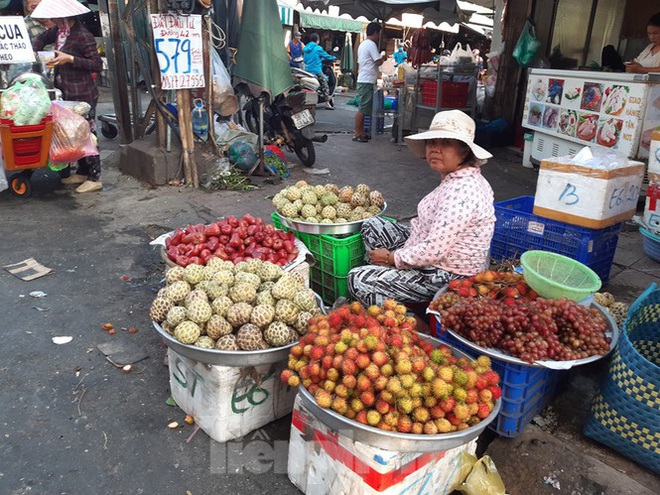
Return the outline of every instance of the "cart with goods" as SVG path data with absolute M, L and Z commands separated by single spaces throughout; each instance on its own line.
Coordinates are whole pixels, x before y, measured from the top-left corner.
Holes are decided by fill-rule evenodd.
M 501 436 L 512 437 L 518 436 L 524 428 L 544 407 L 552 398 L 561 373 L 575 366 L 591 363 L 608 355 L 616 346 L 619 339 L 619 330 L 612 314 L 596 301 L 604 302 L 608 299 L 600 293 L 594 298 L 589 298 L 601 287 L 597 275 L 587 267 L 568 258 L 551 253 L 536 251 L 529 251 L 523 255 L 524 273 L 486 271 L 464 280 L 456 280 L 437 293 L 428 310 L 432 318 L 432 327 L 440 340 L 472 356 L 485 355 L 491 359 L 492 367 L 502 378 L 502 410 L 490 427 Z
M 2 146 L 2 160 L 10 192 L 16 196 L 27 197 L 31 192 L 31 177 L 35 169 L 45 168 L 48 162 L 53 124 L 50 114 L 51 96 L 40 75 L 34 73 L 34 77 L 17 79 L 10 87 L 2 91 L 0 99 L 0 139 Z
M 150 312 L 156 330 L 168 346 L 171 394 L 174 401 L 213 439 L 221 442 L 240 437 L 291 412 L 295 393 L 276 378 L 286 366 L 289 350 L 306 330 L 308 321 L 315 315 L 321 314 L 323 306 L 316 295 L 304 285 L 300 277 L 285 271 L 278 265 L 257 259 L 235 264 L 230 261 L 214 258 L 205 265 L 192 264 L 170 268 L 166 273 L 166 285 L 153 301 Z
M 386 211 L 387 205 L 381 193 L 363 184 L 340 187 L 334 184 L 317 185 L 313 186 L 302 180 L 280 192 L 272 199 L 276 210 L 272 215 L 273 224 L 278 228 L 292 232 L 301 240 L 313 255 L 316 263 L 310 268 L 311 288 L 320 295 L 326 304 L 333 304 L 338 298 L 348 296 L 347 276 L 350 269 L 365 264 L 365 249 L 360 231 L 363 222 L 368 218 L 381 215 Z
M 497 415 L 500 408 L 500 378 L 490 367 L 490 359 L 484 356 L 473 359 L 435 339 L 416 333 L 414 318 L 408 316 L 406 307 L 388 299 L 383 305 L 364 308 L 358 303 L 340 307 L 327 315 L 311 319 L 306 334 L 291 348 L 288 369 L 281 374 L 282 381 L 299 388 L 293 412 L 288 465 L 289 479 L 305 493 L 401 493 L 418 488 L 422 483 L 428 492 L 441 494 L 450 493 L 462 480 L 461 469 L 463 453 L 474 453 L 478 436 Z

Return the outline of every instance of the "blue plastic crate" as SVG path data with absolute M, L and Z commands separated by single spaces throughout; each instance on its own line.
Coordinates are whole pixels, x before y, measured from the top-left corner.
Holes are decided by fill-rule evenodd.
M 591 229 L 533 215 L 534 196 L 523 196 L 517 198 L 495 203 L 496 224 L 491 246 L 490 255 L 492 260 L 500 261 L 512 258 L 518 259 L 527 250 L 542 250 L 565 255 L 588 266 L 598 274 L 604 284 L 608 281 L 621 227 L 621 223 L 602 229 Z
M 491 358 L 491 368 L 500 375 L 502 392 L 502 407 L 500 413 L 489 427 L 501 436 L 512 438 L 518 436 L 526 425 L 547 405 L 554 395 L 560 372 L 554 370 L 511 363 Z M 441 325 L 436 321 L 434 327 L 436 337 L 440 340 L 476 359 L 478 353 L 465 345 L 448 333 L 440 331 Z

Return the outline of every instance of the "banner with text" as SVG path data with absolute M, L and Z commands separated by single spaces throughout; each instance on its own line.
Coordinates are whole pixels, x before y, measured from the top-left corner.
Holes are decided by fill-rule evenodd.
M 23 17 L 17 16 L 2 16 L 0 19 L 0 63 L 6 64 L 34 62 L 35 58 L 31 43 Z
M 205 87 L 203 60 L 201 15 L 191 15 L 183 16 L 171 14 L 151 14 L 151 21 L 154 37 L 154 46 L 158 61 L 161 74 L 161 87 L 165 90 Z

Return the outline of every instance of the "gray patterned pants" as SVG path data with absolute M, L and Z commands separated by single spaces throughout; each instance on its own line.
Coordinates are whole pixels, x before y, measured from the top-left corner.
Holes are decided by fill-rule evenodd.
M 383 303 L 385 299 L 391 298 L 405 304 L 427 302 L 431 301 L 436 292 L 450 281 L 461 277 L 450 272 L 431 266 L 415 269 L 400 269 L 389 266 L 366 265 L 350 270 L 347 282 L 349 292 L 352 298 L 366 306 Z M 372 217 L 364 222 L 361 230 L 363 241 L 367 250 L 382 248 L 393 250 L 403 247 L 410 234 L 410 226 L 390 222 L 377 217 Z

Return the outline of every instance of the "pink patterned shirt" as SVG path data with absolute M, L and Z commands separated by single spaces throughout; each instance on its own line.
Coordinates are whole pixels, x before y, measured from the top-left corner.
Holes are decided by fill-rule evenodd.
M 396 267 L 401 269 L 427 266 L 431 265 L 458 275 L 470 276 L 484 270 L 494 230 L 495 218 L 493 189 L 482 175 L 478 167 L 468 167 L 447 175 L 438 187 L 422 199 L 418 205 L 418 216 L 411 221 L 411 235 L 402 248 L 395 251 L 394 256 Z

